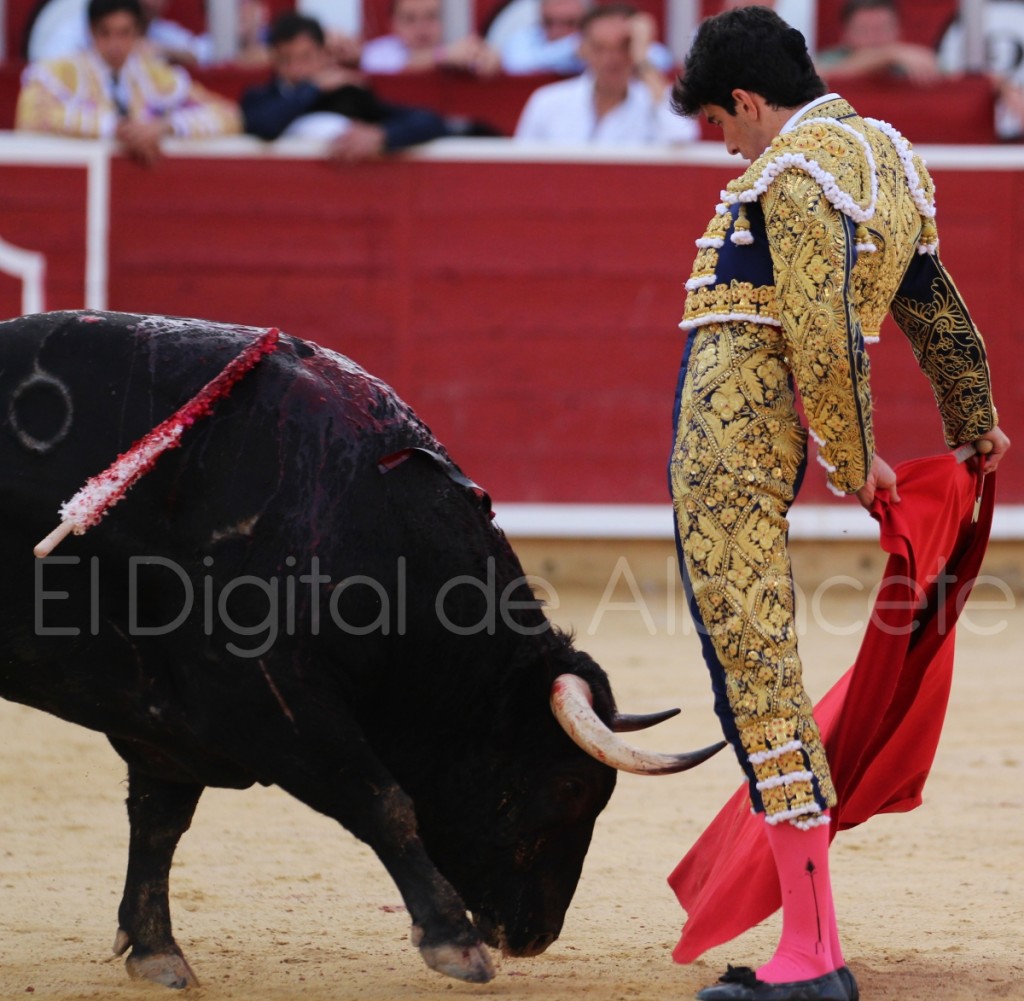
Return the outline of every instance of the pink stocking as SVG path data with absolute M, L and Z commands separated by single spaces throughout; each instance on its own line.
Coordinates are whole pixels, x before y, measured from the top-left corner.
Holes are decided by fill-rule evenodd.
M 837 969 L 845 965 L 845 961 L 840 942 L 836 918 L 834 903 L 831 892 L 829 894 L 829 949 L 833 966 Z
M 783 926 L 778 947 L 772 959 L 757 971 L 758 979 L 770 983 L 783 983 L 817 978 L 835 969 L 831 948 L 832 941 L 839 941 L 834 931 L 835 923 L 828 862 L 829 828 L 827 822 L 803 831 L 784 820 L 776 825 L 766 824 L 766 832 L 776 866 L 782 896 Z

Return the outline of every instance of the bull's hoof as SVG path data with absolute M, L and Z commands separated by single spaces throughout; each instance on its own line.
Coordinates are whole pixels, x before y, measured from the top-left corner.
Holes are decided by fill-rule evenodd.
M 173 989 L 183 989 L 191 987 L 198 987 L 199 983 L 189 965 L 180 952 L 141 953 L 134 950 L 126 961 L 126 969 L 131 979 L 149 981 Z M 131 935 L 123 929 L 119 927 L 112 950 L 116 956 L 123 955 L 132 945 Z
M 413 925 L 411 936 L 413 944 L 419 947 L 422 956 L 428 967 L 438 972 L 464 981 L 476 983 L 486 983 L 494 978 L 495 972 L 487 947 L 480 943 L 465 945 L 447 943 L 434 945 L 422 945 L 423 933 L 420 927 Z
M 135 980 L 144 980 L 173 989 L 184 989 L 199 986 L 199 982 L 184 957 L 175 953 L 151 953 L 138 956 L 132 954 L 126 961 L 126 968 L 130 977 Z
M 482 945 L 471 946 L 443 945 L 421 948 L 421 953 L 427 965 L 438 972 L 462 980 L 475 983 L 487 983 L 495 977 L 494 968 L 486 947 Z

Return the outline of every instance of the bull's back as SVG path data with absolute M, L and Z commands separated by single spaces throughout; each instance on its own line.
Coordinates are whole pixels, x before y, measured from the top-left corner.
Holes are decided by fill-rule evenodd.
M 260 334 L 261 330 L 192 320 L 105 313 L 52 313 L 0 323 L 0 470 L 0 497 L 5 508 L 17 511 L 15 523 L 29 535 L 54 521 L 59 504 L 190 399 Z M 304 493 L 309 511 L 328 490 L 337 496 L 373 455 L 393 447 L 434 443 L 427 430 L 389 388 L 346 359 L 286 336 L 275 353 L 259 362 L 207 416 L 183 434 L 181 448 L 166 454 L 117 509 L 123 523 L 143 504 L 148 519 L 161 514 L 178 522 L 198 505 L 207 521 L 216 514 L 207 506 L 218 498 L 237 510 L 223 511 L 227 516 L 273 502 L 274 495 Z M 205 504 L 191 504 L 205 494 Z
M 522 570 L 475 497 L 440 464 L 418 453 L 386 470 L 379 460 L 415 447 L 448 458 L 428 430 L 390 388 L 341 356 L 288 336 L 201 419 L 182 434 L 181 446 L 165 453 L 98 525 L 63 542 L 56 555 L 79 563 L 47 569 L 43 588 L 72 595 L 43 607 L 51 622 L 79 630 L 79 638 L 40 638 L 34 628 L 41 584 L 31 547 L 56 524 L 61 503 L 192 397 L 264 331 L 191 320 L 104 313 L 54 313 L 0 323 L 0 556 L 7 571 L 0 579 L 0 644 L 18 650 L 22 663 L 73 658 L 123 660 L 126 673 L 144 648 L 148 673 L 175 672 L 198 659 L 210 661 L 202 681 L 227 659 L 229 634 L 209 636 L 202 609 L 171 636 L 134 640 L 131 626 L 142 619 L 160 624 L 174 621 L 184 588 L 192 588 L 198 607 L 209 593 L 217 626 L 223 624 L 216 598 L 240 580 L 277 581 L 284 602 L 290 585 L 295 595 L 294 635 L 282 635 L 272 654 L 285 649 L 300 660 L 326 648 L 349 690 L 373 678 L 386 685 L 379 663 L 399 645 L 451 640 L 431 601 L 404 606 L 405 594 L 442 594 L 447 582 L 467 574 L 483 581 L 496 573 L 496 592 Z M 234 592 L 245 608 L 228 608 L 236 623 L 259 623 L 265 612 L 256 585 Z M 381 590 L 386 591 L 394 616 L 383 630 L 327 630 L 331 608 L 346 625 L 376 623 Z M 161 570 L 131 575 L 130 562 L 145 558 L 162 559 Z M 330 606 L 334 585 L 352 578 L 380 583 L 349 588 Z M 310 626 L 317 603 L 325 626 L 315 637 Z M 470 638 L 462 643 L 468 665 L 478 658 Z M 89 636 L 99 618 L 115 626 Z M 465 587 L 455 598 L 472 601 L 474 589 Z M 474 623 L 480 616 L 473 606 L 463 616 Z M 321 574 L 320 586 L 301 578 Z
M 221 635 L 207 636 L 202 607 L 204 585 L 217 596 L 233 581 L 309 574 L 314 556 L 322 560 L 327 574 L 345 575 L 349 556 L 367 553 L 352 542 L 372 537 L 381 482 L 376 460 L 405 446 L 440 448 L 411 411 L 388 387 L 342 357 L 289 337 L 242 378 L 212 412 L 184 431 L 179 448 L 168 450 L 98 525 L 63 542 L 50 565 L 40 568 L 32 554 L 33 545 L 57 524 L 59 507 L 84 484 L 189 400 L 264 331 L 198 321 L 104 313 L 53 313 L 0 322 L 0 562 L 0 693 L 107 731 L 137 702 L 140 657 L 150 686 L 181 689 L 182 672 L 206 658 L 206 674 L 187 675 L 188 685 L 200 690 L 231 657 L 225 651 L 236 636 L 217 618 Z M 164 636 L 140 635 L 138 623 L 170 623 L 181 605 L 183 587 L 195 594 L 196 616 Z M 262 621 L 261 595 L 251 587 L 230 610 L 232 626 Z M 88 689 L 124 693 L 119 707 L 81 692 L 79 677 Z M 304 649 L 309 636 L 286 636 L 275 651 Z M 161 572 L 133 572 L 132 561 L 162 559 Z

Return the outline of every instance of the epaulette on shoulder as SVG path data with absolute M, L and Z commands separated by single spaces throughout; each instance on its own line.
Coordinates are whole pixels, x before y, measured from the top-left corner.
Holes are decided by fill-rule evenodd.
M 833 118 L 812 118 L 800 123 L 796 128 L 775 137 L 770 145 L 741 176 L 730 182 L 720 196 L 725 205 L 757 201 L 778 177 L 788 170 L 800 170 L 815 180 L 830 203 L 858 225 L 857 242 L 859 251 L 874 251 L 863 225 L 873 217 L 877 203 L 878 183 L 875 159 L 869 142 L 861 130 L 844 121 Z

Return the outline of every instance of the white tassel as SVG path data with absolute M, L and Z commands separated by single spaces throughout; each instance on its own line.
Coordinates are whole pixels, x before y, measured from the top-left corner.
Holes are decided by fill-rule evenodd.
M 748 755 L 748 760 L 755 765 L 779 758 L 785 754 L 803 749 L 803 745 L 800 740 L 795 739 L 778 747 L 752 753 Z
M 801 830 L 808 830 L 829 824 L 831 819 L 828 815 L 822 813 L 815 817 L 810 817 L 806 819 L 800 820 L 795 819 L 791 820 L 792 825 Z
M 706 286 L 714 285 L 717 280 L 716 274 L 711 274 L 689 279 L 685 284 L 686 291 L 694 291 L 699 288 Z
M 737 216 L 733 224 L 733 229 L 730 239 L 733 244 L 739 246 L 744 246 L 754 244 L 754 238 L 751 232 L 749 220 L 746 213 L 746 206 L 741 202 L 738 208 Z
M 756 783 L 757 790 L 761 791 L 782 786 L 787 786 L 800 781 L 810 782 L 814 777 L 813 773 L 809 771 L 799 771 L 801 772 L 788 773 L 777 775 Z
M 816 802 L 811 802 L 798 807 L 772 814 L 765 814 L 765 822 L 773 826 L 786 820 L 791 820 L 812 813 L 821 815 L 821 808 Z M 820 820 L 814 819 L 812 826 L 822 823 Z M 802 823 L 810 823 L 807 821 L 802 821 Z
M 749 322 L 755 324 L 777 327 L 782 327 L 781 321 L 772 318 L 754 314 L 732 313 L 709 313 L 690 319 L 685 319 L 679 323 L 679 329 L 686 331 L 699 327 L 716 323 L 741 322 Z

